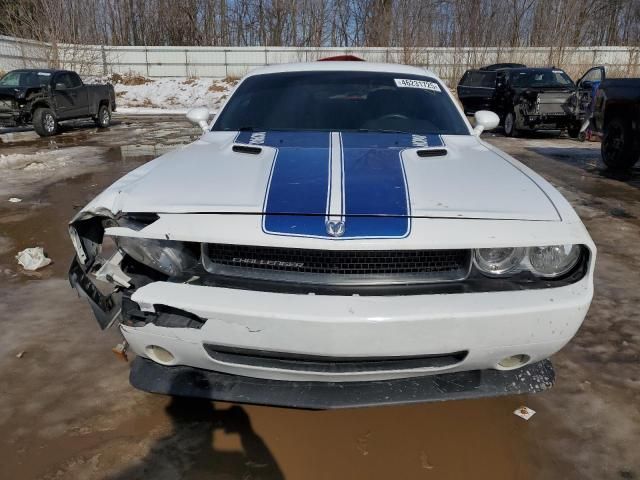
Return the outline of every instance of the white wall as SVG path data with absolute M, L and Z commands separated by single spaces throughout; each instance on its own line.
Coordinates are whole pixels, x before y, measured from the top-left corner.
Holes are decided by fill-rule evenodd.
M 100 75 L 133 72 L 152 78 L 193 76 L 219 78 L 230 76 L 240 77 L 253 68 L 269 64 L 315 60 L 322 57 L 345 54 L 354 54 L 369 61 L 409 63 L 430 68 L 454 86 L 465 69 L 498 62 L 518 62 L 533 66 L 543 66 L 554 65 L 563 68 L 575 78 L 592 65 L 604 65 L 617 75 L 640 76 L 640 49 L 629 47 L 569 47 L 562 49 L 548 47 L 508 48 L 417 48 L 413 49 L 391 48 L 319 48 L 274 47 L 136 47 L 89 46 L 64 44 L 54 45 L 4 36 L 0 36 L 0 70 L 6 71 L 23 67 L 57 67 L 74 69 L 85 75 Z

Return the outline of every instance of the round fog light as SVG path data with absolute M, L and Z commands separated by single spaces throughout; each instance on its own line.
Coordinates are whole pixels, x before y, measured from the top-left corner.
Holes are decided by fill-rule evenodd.
M 506 357 L 497 364 L 504 369 L 512 369 L 520 367 L 524 365 L 529 361 L 530 357 L 524 354 L 520 354 Z
M 154 361 L 161 364 L 169 364 L 173 362 L 175 358 L 173 354 L 164 348 L 156 345 L 150 345 L 145 348 L 145 351 L 149 358 Z

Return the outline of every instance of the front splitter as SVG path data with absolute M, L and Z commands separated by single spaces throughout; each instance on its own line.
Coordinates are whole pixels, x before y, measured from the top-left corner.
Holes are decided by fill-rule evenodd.
M 142 357 L 138 357 L 131 363 L 130 382 L 134 387 L 148 392 L 176 396 L 205 398 L 216 401 L 307 409 L 327 409 L 406 404 L 541 392 L 551 387 L 556 379 L 551 361 L 546 360 L 511 371 L 480 370 L 380 381 L 352 382 L 322 382 L 273 380 L 227 374 L 185 366 L 164 366 Z

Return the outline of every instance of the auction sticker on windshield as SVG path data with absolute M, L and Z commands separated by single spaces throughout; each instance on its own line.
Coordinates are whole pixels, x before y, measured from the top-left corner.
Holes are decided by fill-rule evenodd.
M 394 79 L 396 86 L 400 87 L 425 89 L 438 92 L 442 92 L 438 84 L 434 82 L 420 80 L 408 79 Z

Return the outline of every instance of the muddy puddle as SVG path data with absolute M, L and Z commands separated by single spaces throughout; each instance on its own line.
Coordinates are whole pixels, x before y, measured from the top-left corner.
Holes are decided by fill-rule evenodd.
M 65 226 L 74 213 L 109 184 L 133 168 L 189 140 L 198 133 L 183 121 L 151 119 L 123 121 L 108 131 L 95 134 L 77 128 L 56 139 L 59 150 L 88 146 L 103 149 L 97 162 L 57 181 L 29 188 L 20 204 L 0 203 L 0 335 L 0 460 L 0 478 L 31 479 L 404 479 L 597 479 L 640 478 L 640 455 L 636 455 L 640 432 L 640 344 L 638 275 L 640 260 L 636 245 L 640 228 L 632 222 L 637 214 L 638 190 L 625 183 L 628 193 L 615 195 L 593 182 L 604 181 L 611 190 L 617 185 L 613 180 L 585 176 L 582 168 L 496 138 L 494 142 L 571 193 L 600 249 L 595 302 L 577 338 L 554 359 L 558 378 L 555 388 L 542 394 L 405 406 L 318 412 L 213 403 L 199 400 L 171 399 L 134 390 L 127 382 L 128 365 L 116 359 L 109 349 L 120 340 L 116 330 L 101 333 L 86 303 L 77 298 L 66 282 L 66 270 L 73 254 Z M 55 263 L 31 276 L 19 270 L 13 257 L 20 248 L 42 245 Z M 12 143 L 8 150 L 19 152 L 47 148 L 47 142 L 36 139 Z M 523 403 L 538 412 L 529 422 L 516 417 L 512 412 Z M 631 215 L 606 215 L 613 203 Z M 595 207 L 593 203 L 598 188 L 602 188 Z M 1 154 L 10 153 L 0 144 Z

